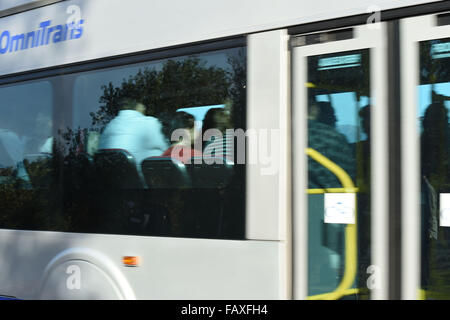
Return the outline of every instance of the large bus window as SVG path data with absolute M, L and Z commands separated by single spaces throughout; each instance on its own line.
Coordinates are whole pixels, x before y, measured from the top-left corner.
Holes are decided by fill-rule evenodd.
M 240 239 L 244 237 L 245 223 L 244 209 L 245 193 L 244 165 L 234 162 L 234 136 L 225 134 L 227 129 L 245 129 L 245 80 L 246 48 L 232 48 L 224 50 L 68 75 L 64 76 L 64 81 L 73 84 L 72 106 L 67 105 L 65 118 L 70 124 L 60 135 L 58 140 L 65 166 L 63 187 L 70 196 L 63 200 L 71 231 L 81 232 Z M 205 134 L 206 127 L 216 130 L 220 137 L 210 137 Z
M 338 296 L 344 298 L 355 293 L 361 298 L 367 296 L 365 281 L 366 268 L 370 265 L 370 95 L 369 49 L 320 55 L 308 57 L 308 153 L 308 197 L 309 219 L 309 279 L 308 294 L 311 298 L 327 296 L 339 287 L 341 291 Z
M 421 155 L 421 184 L 422 232 L 421 237 L 422 255 L 421 282 L 423 297 L 430 299 L 450 299 L 450 283 L 448 263 L 450 255 L 450 235 L 447 222 L 449 209 L 448 202 L 450 191 L 450 124 L 449 120 L 450 100 L 450 38 L 420 42 L 420 71 L 419 104 L 418 112 L 420 133 Z
M 213 238 L 243 239 L 245 227 L 245 164 L 237 162 L 235 129 L 245 130 L 246 47 L 240 47 L 149 62 L 78 73 L 71 73 L 49 79 L 53 83 L 43 81 L 0 87 L 0 173 L 1 211 L 0 228 L 70 232 Z

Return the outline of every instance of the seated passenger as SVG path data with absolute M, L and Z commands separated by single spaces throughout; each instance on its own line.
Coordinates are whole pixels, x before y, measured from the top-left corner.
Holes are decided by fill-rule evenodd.
M 208 157 L 222 157 L 227 159 L 227 161 L 234 162 L 234 135 L 230 135 L 226 133 L 226 130 L 231 128 L 231 120 L 230 113 L 231 103 L 228 102 L 225 109 L 215 108 L 209 110 L 203 120 L 202 133 L 203 139 L 208 139 L 210 134 L 212 134 L 209 141 L 206 141 L 204 145 L 203 154 Z M 215 136 L 220 133 L 220 138 Z
M 166 157 L 170 157 L 178 160 L 184 163 L 190 163 L 190 159 L 193 157 L 202 157 L 202 151 L 194 148 L 194 143 L 198 137 L 195 127 L 194 117 L 188 113 L 180 111 L 175 113 L 175 114 L 171 120 L 169 125 L 171 132 L 171 140 L 180 139 L 173 143 L 171 147 L 164 152 L 161 156 Z
M 21 140 L 17 134 L 10 130 L 4 129 L 0 129 L 0 167 L 14 167 L 18 162 L 23 160 L 23 144 Z
M 7 129 L 0 129 L 0 169 L 10 169 L 5 171 L 11 174 L 16 171 L 15 177 L 19 178 L 25 181 L 29 181 L 28 175 L 24 167 L 23 161 L 24 155 L 24 144 L 25 138 L 20 138 L 16 133 L 11 130 Z
M 109 122 L 101 135 L 98 147 L 100 149 L 123 149 L 129 152 L 134 157 L 138 167 L 145 158 L 160 155 L 163 151 L 167 149 L 167 144 L 162 132 L 162 126 L 158 119 L 150 116 L 145 116 L 146 107 L 140 101 L 130 98 L 126 98 L 121 101 L 120 106 L 121 109 L 116 117 Z

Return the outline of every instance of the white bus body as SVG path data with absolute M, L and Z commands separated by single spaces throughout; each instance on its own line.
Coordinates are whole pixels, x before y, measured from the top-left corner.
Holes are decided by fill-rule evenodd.
M 209 1 L 205 0 L 190 1 L 100 0 L 66 0 L 44 5 L 46 1 L 7 1 L 0 4 L 0 86 L 13 86 L 29 79 L 47 78 L 44 72 L 101 61 L 198 45 L 196 52 L 201 52 L 201 45 L 237 38 L 244 39 L 246 51 L 246 130 L 273 130 L 276 134 L 273 146 L 277 149 L 269 163 L 263 161 L 246 165 L 245 188 L 245 235 L 243 239 L 209 239 L 190 237 L 127 235 L 29 230 L 0 229 L 0 295 L 26 299 L 290 299 L 303 299 L 307 297 L 307 265 L 304 214 L 297 201 L 300 196 L 294 187 L 305 186 L 298 180 L 303 174 L 295 172 L 293 156 L 300 154 L 297 145 L 304 135 L 294 132 L 302 126 L 292 123 L 295 100 L 304 96 L 291 96 L 298 86 L 294 87 L 298 64 L 291 60 L 297 57 L 289 43 L 291 37 L 288 28 L 330 20 L 438 2 L 426 0 L 387 1 L 383 0 L 302 1 L 286 0 Z M 387 267 L 386 253 L 388 246 L 382 239 L 387 233 L 384 219 L 372 226 L 375 230 L 373 241 L 382 247 L 371 257 Z M 121 259 L 126 256 L 139 256 L 139 267 L 126 267 Z M 60 30 L 73 34 L 64 40 L 54 36 Z M 263 174 L 272 163 L 278 164 L 275 174 Z M 383 289 L 373 297 L 388 298 L 388 288 Z M 333 45 L 324 44 L 317 54 L 326 53 Z M 73 21 L 79 23 L 74 31 L 66 26 Z M 53 99 L 64 99 L 64 92 L 53 94 Z M 16 6 L 30 9 L 23 12 L 13 12 Z M 358 45 L 349 42 L 349 50 L 359 50 Z M 345 39 L 335 51 L 345 51 Z M 387 202 L 383 196 L 379 196 L 381 209 Z M 374 189 L 381 188 L 386 181 L 382 180 Z M 27 34 L 32 32 L 35 38 L 27 40 Z M 301 56 L 315 54 L 314 50 Z M 386 145 L 382 143 L 377 148 L 383 149 Z M 373 82 L 380 83 L 377 75 Z M 2 17 L 2 12 L 12 13 Z

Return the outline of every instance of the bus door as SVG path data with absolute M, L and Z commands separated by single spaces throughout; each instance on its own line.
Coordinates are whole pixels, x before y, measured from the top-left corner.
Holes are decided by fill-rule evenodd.
M 386 213 L 386 184 L 387 138 L 384 132 L 386 112 L 384 70 L 385 66 L 384 23 L 309 34 L 291 35 L 292 69 L 292 87 L 293 169 L 294 173 L 293 190 L 293 280 L 294 299 L 370 299 L 370 290 L 382 287 L 386 251 L 382 238 L 377 232 L 382 228 Z
M 450 299 L 450 112 L 450 13 L 414 17 L 402 20 L 400 28 L 403 41 L 400 50 L 402 73 L 402 116 L 403 120 L 402 135 L 402 201 L 402 250 L 403 254 L 402 267 L 403 299 Z

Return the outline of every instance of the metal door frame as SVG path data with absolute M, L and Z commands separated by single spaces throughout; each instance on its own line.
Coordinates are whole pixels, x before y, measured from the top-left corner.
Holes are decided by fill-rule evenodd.
M 307 145 L 307 89 L 305 85 L 307 81 L 307 56 L 370 48 L 371 52 L 371 97 L 373 97 L 371 123 L 372 136 L 371 151 L 372 155 L 371 164 L 371 188 L 372 192 L 371 211 L 371 225 L 372 237 L 371 242 L 372 254 L 371 258 L 372 264 L 377 266 L 379 287 L 373 289 L 371 293 L 372 299 L 387 299 L 388 282 L 388 171 L 387 96 L 387 61 L 386 38 L 386 23 L 382 22 L 375 25 L 362 25 L 353 27 L 354 35 L 352 39 L 300 46 L 291 48 L 292 74 L 292 99 L 293 171 L 293 299 L 307 299 L 308 282 L 308 220 L 307 197 L 305 191 L 307 187 L 307 158 L 305 152 Z
M 438 26 L 435 22 L 436 14 L 432 14 L 404 19 L 400 21 L 401 43 L 401 75 L 402 79 L 401 88 L 401 100 L 402 124 L 401 128 L 402 142 L 402 261 L 402 299 L 411 300 L 420 298 L 421 250 L 421 243 L 420 180 L 420 174 L 421 170 L 420 155 L 419 129 L 417 121 L 418 99 L 417 89 L 420 81 L 419 74 L 419 41 L 424 41 L 450 37 L 450 25 Z

